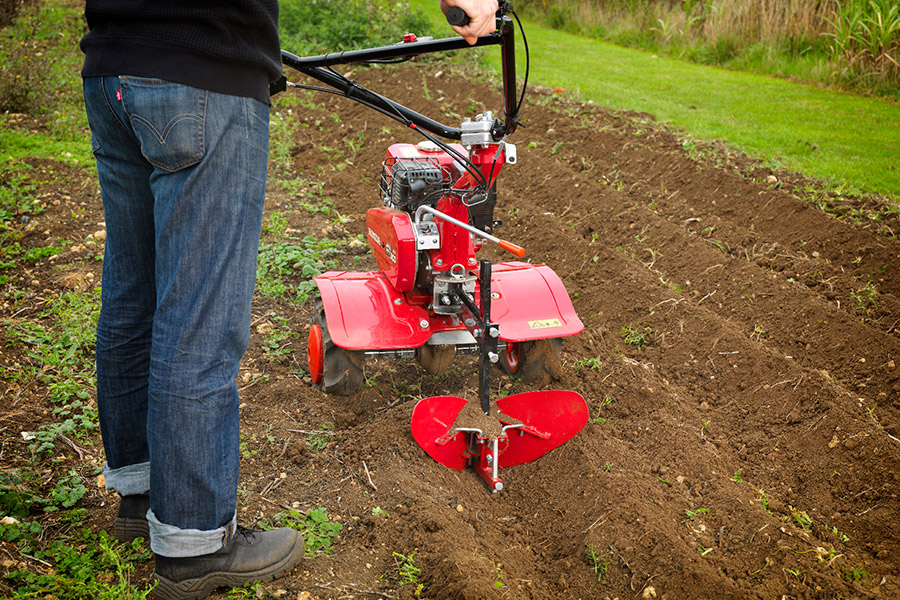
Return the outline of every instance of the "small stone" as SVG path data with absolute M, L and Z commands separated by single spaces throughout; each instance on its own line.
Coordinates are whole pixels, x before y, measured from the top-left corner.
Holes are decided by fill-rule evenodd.
M 459 503 L 456 507 L 457 512 L 461 513 L 465 511 L 464 507 L 460 504 Z
M 642 595 L 642 599 L 646 600 L 657 597 L 657 593 L 654 586 L 649 586 L 643 590 Z
M 774 184 L 778 182 L 778 178 L 773 175 L 769 175 L 767 178 L 767 182 L 770 184 Z

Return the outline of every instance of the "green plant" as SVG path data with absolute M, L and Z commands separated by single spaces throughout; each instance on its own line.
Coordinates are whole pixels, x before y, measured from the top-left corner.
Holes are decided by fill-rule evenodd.
M 326 269 L 335 267 L 336 263 L 332 256 L 343 252 L 340 247 L 344 242 L 329 240 L 318 240 L 308 235 L 297 243 L 291 240 L 260 245 L 257 267 L 257 289 L 262 295 L 274 298 L 282 298 L 294 303 L 303 303 L 316 288 L 312 277 L 319 275 Z M 291 283 L 289 278 L 293 278 L 295 282 Z
M 809 532 L 811 531 L 813 522 L 810 516 L 805 512 L 795 511 L 792 512 L 792 516 L 799 526 L 806 531 Z
M 315 452 L 323 450 L 327 445 L 329 440 L 329 436 L 333 434 L 333 425 L 326 420 L 318 431 L 306 439 L 306 446 L 308 450 Z
M 600 371 L 603 367 L 603 363 L 601 362 L 599 357 L 588 357 L 590 358 L 581 359 L 574 362 L 573 366 L 576 372 L 578 372 L 585 368 L 592 370 Z
M 642 350 L 651 343 L 649 339 L 653 332 L 650 327 L 643 327 L 635 326 L 632 322 L 627 326 L 623 326 L 619 335 L 625 342 L 627 344 L 636 346 L 640 350 Z
M 686 518 L 690 521 L 694 521 L 699 515 L 708 514 L 710 509 L 703 508 L 699 508 L 693 511 L 685 509 Z
M 856 310 L 860 311 L 864 311 L 870 308 L 877 308 L 877 300 L 878 294 L 876 286 L 869 280 L 864 287 L 856 290 L 851 290 L 850 294 L 852 299 L 856 302 Z
M 372 515 L 375 516 L 382 516 L 389 519 L 389 515 L 387 511 L 378 506 L 377 506 L 372 509 Z
M 259 526 L 263 529 L 270 529 L 274 527 L 290 527 L 302 533 L 306 544 L 305 551 L 306 556 L 327 555 L 334 553 L 333 545 L 335 540 L 339 535 L 343 526 L 330 520 L 326 508 L 322 507 L 311 510 L 305 514 L 295 509 L 291 509 L 277 513 L 270 521 L 260 521 Z
M 0 231 L 8 227 L 7 223 L 14 217 L 21 215 L 27 215 L 34 216 L 42 213 L 44 209 L 37 201 L 35 194 L 37 188 L 30 176 L 29 172 L 32 168 L 27 163 L 12 160 L 5 162 L 0 162 Z
M 263 584 L 259 582 L 254 582 L 241 587 L 232 587 L 224 598 L 227 600 L 237 600 L 243 598 L 250 598 L 254 599 L 263 598 L 269 594 Z
M 415 566 L 414 560 L 417 553 L 414 551 L 407 555 L 396 552 L 392 552 L 392 556 L 395 562 L 395 565 L 399 575 L 399 581 L 401 586 L 406 585 L 419 585 L 418 577 L 421 573 L 421 569 Z
M 142 548 L 139 540 L 127 545 L 118 544 L 103 531 L 96 534 L 86 528 L 80 528 L 44 544 L 40 539 L 41 528 L 37 523 L 0 524 L 0 538 L 5 542 L 15 543 L 21 553 L 28 554 L 50 568 L 42 568 L 32 571 L 22 566 L 6 574 L 5 578 L 14 590 L 11 600 L 31 598 L 59 598 L 77 600 L 145 600 L 153 587 L 139 588 L 130 582 L 135 563 L 148 560 L 151 552 Z
M 496 589 L 500 589 L 506 587 L 506 585 L 503 579 L 502 564 L 496 563 L 494 570 L 494 577 L 493 585 Z
M 592 572 L 597 575 L 597 579 L 598 583 L 605 584 L 607 581 L 607 569 L 609 565 L 613 564 L 612 556 L 612 552 L 609 552 L 601 554 L 597 553 L 593 544 L 587 544 L 585 550 L 587 558 L 591 565 L 590 567 Z
M 278 357 L 293 353 L 294 349 L 290 347 L 291 340 L 300 336 L 290 325 L 289 321 L 285 317 L 278 315 L 271 315 L 272 326 L 267 330 L 263 350 L 264 354 L 271 360 L 275 359 Z
M 740 471 L 736 471 L 733 475 L 731 479 L 735 482 L 740 483 L 742 482 L 741 472 Z

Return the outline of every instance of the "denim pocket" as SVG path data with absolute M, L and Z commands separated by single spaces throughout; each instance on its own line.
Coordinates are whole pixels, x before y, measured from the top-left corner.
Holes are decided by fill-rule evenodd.
M 157 79 L 133 77 L 121 77 L 122 102 L 131 122 L 133 130 L 141 145 L 141 150 L 146 159 L 153 165 L 168 171 L 175 171 L 197 164 L 203 157 L 205 148 L 204 136 L 205 114 L 207 92 L 188 86 Z

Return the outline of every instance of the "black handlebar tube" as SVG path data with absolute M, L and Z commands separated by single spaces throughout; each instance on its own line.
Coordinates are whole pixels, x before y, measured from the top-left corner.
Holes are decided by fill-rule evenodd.
M 332 87 L 346 96 L 359 101 L 395 118 L 398 113 L 417 126 L 434 134 L 449 139 L 458 140 L 462 137 L 460 128 L 447 126 L 358 85 L 329 69 L 329 66 L 408 57 L 424 54 L 495 45 L 501 46 L 505 111 L 505 124 L 493 135 L 498 139 L 513 132 L 517 128 L 514 35 L 511 19 L 503 17 L 496 33 L 479 37 L 475 44 L 471 45 L 461 38 L 448 38 L 437 40 L 427 40 L 359 50 L 305 57 L 300 57 L 282 49 L 281 54 L 283 64 L 299 71 Z

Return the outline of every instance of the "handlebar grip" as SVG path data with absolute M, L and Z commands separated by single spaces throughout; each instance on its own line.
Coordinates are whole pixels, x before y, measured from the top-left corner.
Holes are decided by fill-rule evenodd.
M 450 6 L 445 14 L 447 21 L 451 26 L 462 27 L 466 26 L 470 20 L 467 14 L 460 8 L 455 6 Z

